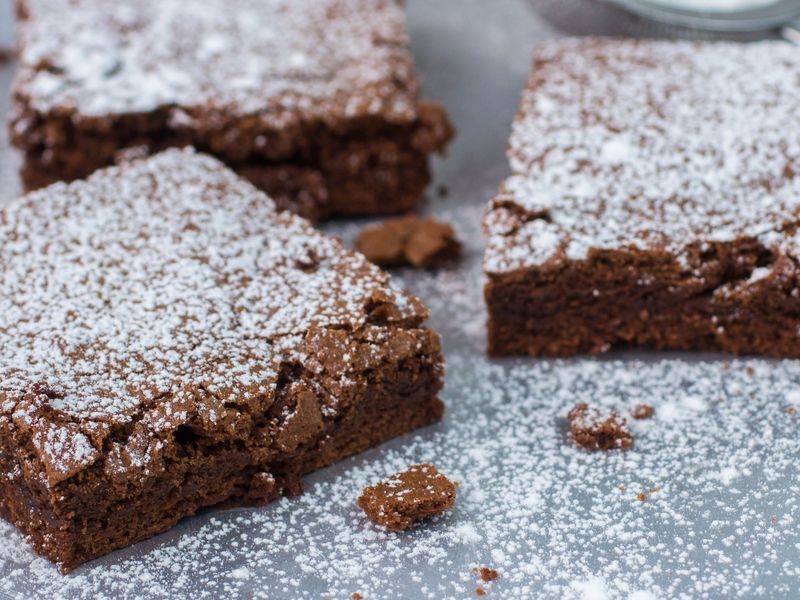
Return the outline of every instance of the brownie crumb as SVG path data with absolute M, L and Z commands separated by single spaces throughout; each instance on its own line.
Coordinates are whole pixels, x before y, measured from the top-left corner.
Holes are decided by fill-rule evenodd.
M 483 596 L 487 595 L 487 594 L 486 590 L 481 587 L 477 587 L 475 591 L 476 595 L 479 596 Z
M 651 405 L 642 403 L 634 406 L 631 410 L 631 415 L 634 419 L 641 420 L 647 419 L 651 417 L 654 413 L 654 409 Z
M 449 189 L 447 185 L 443 184 L 442 184 L 437 187 L 437 195 L 442 198 L 447 197 L 449 194 Z
M 637 494 L 636 498 L 638 501 L 643 502 L 645 501 L 647 497 L 643 491 L 641 491 Z
M 284 494 L 289 497 L 295 497 L 299 496 L 303 494 L 304 488 L 302 480 L 296 477 L 288 477 L 285 481 L 283 487 Z
M 460 254 L 461 246 L 451 225 L 429 218 L 409 215 L 388 220 L 376 225 L 365 228 L 358 236 L 355 243 L 357 249 L 371 261 L 381 266 L 396 266 L 409 265 L 417 267 L 433 267 L 440 266 L 456 259 Z
M 0 46 L 0 64 L 6 63 L 11 61 L 14 57 L 14 52 L 11 48 Z
M 477 568 L 477 567 L 473 569 L 473 572 L 477 573 L 484 582 L 488 582 L 495 581 L 499 575 L 497 570 L 487 567 L 483 567 Z
M 786 411 L 788 415 L 793 417 L 797 415 L 797 408 L 793 406 L 789 406 Z
M 363 597 L 360 593 L 356 592 L 355 592 L 351 594 L 351 599 L 354 600 L 362 600 L 363 598 Z
M 416 464 L 401 472 L 393 475 L 384 481 L 364 489 L 357 502 L 371 520 L 386 527 L 392 531 L 402 531 L 415 522 L 446 510 L 454 505 L 456 493 L 456 485 L 439 472 L 434 466 L 427 464 Z
M 607 415 L 595 408 L 591 408 L 585 403 L 580 403 L 571 409 L 567 417 L 570 423 L 571 435 L 575 444 L 585 449 L 594 450 L 627 449 L 633 447 L 633 437 L 627 426 L 627 420 L 614 411 Z

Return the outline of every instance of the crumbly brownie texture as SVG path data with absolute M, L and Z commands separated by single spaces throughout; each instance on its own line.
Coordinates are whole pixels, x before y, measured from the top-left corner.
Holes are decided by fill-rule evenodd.
M 67 568 L 164 530 L 204 506 L 260 503 L 299 489 L 298 476 L 440 418 L 443 408 L 436 396 L 441 386 L 442 360 L 438 336 L 421 325 L 428 315 L 417 299 L 392 288 L 387 275 L 294 215 L 276 210 L 271 200 L 214 159 L 188 150 L 169 150 L 150 159 L 100 171 L 86 181 L 55 185 L 26 196 L 0 213 L 0 514 L 24 531 L 37 551 Z
M 489 310 L 489 350 L 491 354 L 568 355 L 634 343 L 659 348 L 716 350 L 790 357 L 800 357 L 800 296 L 798 289 L 800 197 L 800 139 L 787 123 L 796 121 L 800 82 L 800 54 L 796 46 L 778 41 L 749 44 L 584 39 L 548 42 L 537 49 L 533 69 L 511 136 L 509 154 L 512 173 L 492 202 L 483 222 L 489 238 L 484 266 L 489 278 L 485 293 Z
M 415 522 L 447 510 L 454 505 L 456 496 L 456 485 L 430 464 L 416 464 L 401 472 L 393 475 L 384 481 L 364 489 L 357 503 L 371 520 L 393 531 L 403 531 Z
M 279 204 L 314 218 L 337 214 L 373 214 L 405 211 L 416 203 L 429 180 L 427 156 L 443 149 L 453 132 L 442 107 L 420 100 L 401 1 L 397 0 L 211 0 L 191 4 L 180 0 L 144 0 L 121 7 L 114 0 L 17 0 L 20 19 L 18 75 L 13 89 L 12 142 L 26 153 L 22 176 L 29 190 L 59 180 L 71 180 L 113 163 L 120 152 L 136 146 L 154 152 L 168 147 L 191 145 L 214 155 L 272 195 Z
M 434 267 L 443 265 L 456 259 L 460 253 L 461 246 L 451 225 L 429 218 L 407 215 L 365 228 L 356 239 L 356 248 L 374 263 L 383 266 L 394 266 L 409 265 L 419 267 Z
M 572 440 L 578 446 L 590 450 L 630 449 L 633 445 L 633 437 L 628 428 L 626 419 L 619 416 L 617 412 L 605 413 L 584 403 L 579 403 L 572 408 L 568 414 L 568 418 Z

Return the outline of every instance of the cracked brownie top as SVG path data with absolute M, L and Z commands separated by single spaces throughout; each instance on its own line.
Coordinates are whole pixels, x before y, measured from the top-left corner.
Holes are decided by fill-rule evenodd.
M 207 0 L 198 3 L 178 0 L 142 0 L 128 4 L 109 0 L 22 0 L 18 71 L 16 94 L 38 112 L 71 112 L 85 118 L 124 113 L 143 113 L 171 106 L 171 119 L 177 123 L 199 119 L 207 120 L 251 116 L 279 129 L 316 119 L 328 121 L 377 115 L 388 121 L 407 123 L 417 118 L 416 88 L 401 2 L 397 0 Z
M 301 363 L 311 372 L 317 363 L 340 361 L 329 386 L 343 385 L 371 361 L 414 351 L 412 335 L 395 342 L 391 349 L 381 348 L 384 326 L 416 327 L 428 316 L 418 300 L 392 287 L 386 274 L 294 215 L 277 212 L 271 200 L 214 159 L 188 150 L 169 150 L 150 159 L 100 171 L 85 181 L 56 185 L 26 196 L 0 211 L 0 398 L 0 423 L 11 418 L 17 427 L 35 427 L 34 442 L 48 465 L 51 482 L 66 477 L 99 453 L 90 441 L 96 432 L 101 440 L 108 427 L 138 419 L 145 407 L 152 430 L 179 424 L 189 406 L 204 420 L 225 419 L 228 400 L 272 402 L 284 362 Z M 362 343 L 352 356 L 326 357 L 327 337 L 358 330 Z M 212 399 L 198 403 L 199 395 Z
M 488 273 L 499 273 L 566 260 L 583 260 L 595 249 L 662 249 L 679 257 L 693 244 L 754 238 L 766 248 L 797 256 L 796 228 L 800 206 L 800 139 L 789 125 L 797 120 L 800 91 L 800 47 L 780 41 L 751 44 L 582 39 L 546 42 L 536 49 L 533 70 L 512 132 L 509 155 L 512 172 L 493 201 L 483 223 L 490 237 L 485 263 Z

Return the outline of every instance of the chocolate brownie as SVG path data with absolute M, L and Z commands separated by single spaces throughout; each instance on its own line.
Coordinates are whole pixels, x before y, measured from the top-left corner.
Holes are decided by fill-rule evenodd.
M 384 481 L 364 489 L 356 502 L 371 520 L 386 527 L 392 531 L 402 531 L 418 520 L 424 519 L 449 509 L 454 505 L 456 496 L 456 485 L 430 464 L 416 464 L 401 472 L 393 475 Z
M 791 126 L 798 114 L 800 51 L 784 41 L 748 44 L 590 39 L 550 41 L 537 48 L 533 68 L 512 133 L 509 152 L 512 173 L 491 203 L 483 222 L 489 238 L 485 262 L 488 281 L 485 291 L 489 312 L 489 353 L 494 354 L 569 355 L 627 345 L 749 353 L 788 357 L 800 357 L 800 295 L 798 284 L 800 201 L 800 138 Z
M 160 532 L 205 506 L 266 503 L 284 491 L 299 492 L 299 476 L 440 418 L 444 409 L 436 396 L 443 380 L 439 336 L 422 325 L 428 313 L 416 298 L 393 288 L 386 274 L 290 213 L 277 211 L 270 199 L 212 157 L 174 148 L 145 160 L 99 171 L 85 181 L 58 184 L 30 194 L 0 210 L 0 512 L 25 533 L 36 551 L 68 568 Z
M 77 179 L 113 162 L 130 148 L 153 152 L 169 147 L 190 145 L 216 156 L 274 197 L 278 204 L 314 218 L 338 214 L 376 214 L 406 211 L 417 202 L 429 180 L 428 156 L 443 149 L 453 132 L 442 107 L 420 99 L 401 0 L 209 0 L 194 3 L 177 0 L 142 0 L 121 6 L 113 0 L 18 0 L 20 52 L 13 94 L 11 139 L 26 154 L 21 176 L 29 190 L 59 180 Z

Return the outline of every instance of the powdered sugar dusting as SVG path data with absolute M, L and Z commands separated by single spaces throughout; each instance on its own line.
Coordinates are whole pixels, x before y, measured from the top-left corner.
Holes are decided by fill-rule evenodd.
M 742 236 L 758 239 L 766 248 L 797 256 L 797 240 L 785 234 L 793 232 L 800 204 L 800 141 L 785 124 L 796 119 L 800 49 L 784 41 L 741 44 L 585 39 L 547 42 L 536 49 L 533 71 L 512 133 L 509 155 L 513 173 L 495 199 L 485 221 L 490 237 L 485 266 L 489 272 L 502 272 L 544 263 L 561 255 L 573 260 L 585 259 L 592 249 L 639 248 L 665 248 L 678 255 L 690 244 L 705 241 L 729 242 Z
M 298 121 L 301 110 L 307 118 L 330 113 L 353 116 L 375 114 L 405 122 L 416 117 L 415 92 L 402 7 L 396 0 L 210 0 L 186 3 L 179 0 L 145 0 L 123 4 L 110 0 L 26 0 L 22 3 L 29 18 L 20 25 L 21 49 L 17 88 L 36 111 L 73 111 L 78 119 L 111 114 L 145 112 L 173 106 L 175 119 L 187 119 L 192 112 L 240 117 L 253 115 L 279 127 Z
M 44 405 L 82 424 L 67 423 L 47 431 L 37 445 L 54 481 L 99 456 L 89 441 L 92 423 L 122 423 L 144 407 L 154 407 L 152 428 L 159 428 L 158 420 L 181 421 L 181 399 L 199 384 L 211 394 L 223 392 L 245 398 L 273 395 L 281 361 L 296 360 L 304 334 L 312 327 L 358 328 L 367 322 L 370 302 L 379 301 L 395 307 L 397 321 L 422 319 L 425 313 L 417 300 L 391 286 L 387 275 L 356 254 L 345 251 L 338 242 L 315 231 L 304 219 L 276 211 L 270 199 L 236 176 L 216 160 L 187 150 L 171 150 L 148 160 L 99 172 L 85 182 L 59 184 L 29 195 L 0 211 L 0 418 L 11 418 L 17 427 L 37 426 Z

